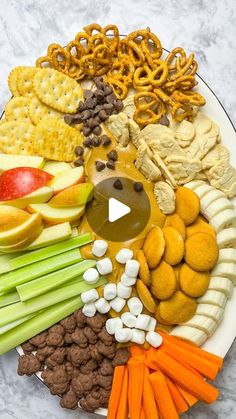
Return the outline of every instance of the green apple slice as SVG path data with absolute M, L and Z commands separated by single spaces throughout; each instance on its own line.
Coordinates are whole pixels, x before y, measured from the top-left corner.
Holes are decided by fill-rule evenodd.
M 4 171 L 7 170 L 18 167 L 28 167 L 39 168 L 39 169 L 43 168 L 45 160 L 43 157 L 37 156 L 16 155 L 2 154 L 0 154 L 0 170 Z

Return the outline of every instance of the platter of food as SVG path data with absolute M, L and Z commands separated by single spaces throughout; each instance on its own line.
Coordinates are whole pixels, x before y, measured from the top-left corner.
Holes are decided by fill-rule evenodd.
M 6 105 L 0 123 L 0 355 L 16 347 L 19 354 L 18 374 L 31 376 L 35 373 L 54 395 L 60 396 L 60 407 L 98 413 L 111 419 L 176 419 L 199 401 L 212 404 L 218 397 L 218 389 L 207 380 L 214 380 L 235 337 L 236 295 L 234 287 L 236 280 L 236 182 L 235 129 L 218 99 L 197 73 L 198 64 L 193 54 L 188 55 L 181 46 L 170 52 L 164 50 L 159 39 L 148 27 L 122 37 L 116 26 L 87 25 L 65 48 L 55 43 L 48 46 L 46 55 L 37 59 L 35 66 L 18 66 L 9 73 L 8 83 L 12 97 Z

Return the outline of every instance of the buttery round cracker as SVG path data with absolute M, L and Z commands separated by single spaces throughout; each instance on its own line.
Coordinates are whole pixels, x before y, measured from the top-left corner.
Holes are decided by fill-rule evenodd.
M 20 97 L 14 97 L 9 101 L 5 107 L 5 113 L 6 121 L 16 121 L 21 120 L 27 122 L 31 121 L 30 120 L 28 110 L 28 98 L 19 96 Z
M 35 127 L 31 123 L 19 120 L 17 121 L 9 121 L 4 123 L 0 125 L 0 148 L 1 152 L 8 154 L 31 155 L 35 154 L 34 152 L 33 135 Z
M 35 125 L 36 125 L 42 120 L 46 118 L 52 117 L 57 119 L 61 119 L 62 120 L 64 116 L 64 114 L 48 106 L 42 102 L 40 100 L 36 95 L 29 100 L 28 105 L 28 111 L 30 118 Z
M 16 81 L 17 88 L 21 96 L 27 96 L 31 97 L 35 95 L 34 94 L 33 82 L 35 74 L 39 71 L 39 69 L 35 67 L 25 67 L 19 73 L 17 77 L 17 83 Z
M 34 136 L 34 153 L 42 156 L 50 160 L 63 161 L 69 162 L 73 160 L 75 156 L 74 151 L 76 146 L 82 144 L 83 138 L 80 132 L 69 126 L 63 122 L 55 119 L 56 118 L 48 118 L 43 120 L 35 127 Z
M 41 68 L 43 69 L 38 69 L 38 71 L 34 78 L 34 89 L 36 94 L 41 101 L 47 105 L 61 112 L 66 113 L 72 114 L 76 112 L 78 107 L 79 101 L 81 101 L 83 97 L 83 93 L 79 83 L 69 77 L 58 71 L 51 68 Z
M 17 86 L 17 80 L 18 76 L 22 71 L 22 70 L 26 68 L 25 66 L 18 66 L 14 68 L 13 69 L 9 74 L 8 79 L 8 86 L 13 96 L 20 96 L 20 93 Z

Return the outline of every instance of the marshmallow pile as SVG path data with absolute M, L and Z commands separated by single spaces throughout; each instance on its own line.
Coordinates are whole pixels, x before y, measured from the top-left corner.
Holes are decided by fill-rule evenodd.
M 123 343 L 130 342 L 138 344 L 142 344 L 146 341 L 155 348 L 160 346 L 162 342 L 162 338 L 159 334 L 155 332 L 156 324 L 156 319 L 146 314 L 142 314 L 143 308 L 143 304 L 138 297 L 131 297 L 132 291 L 132 286 L 136 283 L 139 270 L 139 262 L 133 259 L 133 252 L 129 249 L 123 248 L 117 253 L 116 258 L 118 263 L 125 265 L 125 270 L 117 284 L 109 283 L 104 286 L 103 293 L 103 297 L 99 297 L 98 291 L 94 289 L 82 293 L 81 298 L 84 305 L 82 311 L 87 317 L 93 317 L 98 312 L 104 314 L 108 313 L 111 308 L 117 313 L 120 313 L 127 303 L 129 311 L 124 313 L 119 317 L 108 319 L 106 323 L 106 329 L 109 334 L 114 335 L 117 342 Z M 85 282 L 92 284 L 97 282 L 99 278 L 99 274 L 103 275 L 107 275 L 111 273 L 113 268 L 111 260 L 107 257 L 97 261 L 96 268 L 91 268 L 84 272 L 83 278 Z M 108 245 L 104 240 L 95 240 L 93 244 L 92 252 L 94 256 L 101 257 L 105 255 Z

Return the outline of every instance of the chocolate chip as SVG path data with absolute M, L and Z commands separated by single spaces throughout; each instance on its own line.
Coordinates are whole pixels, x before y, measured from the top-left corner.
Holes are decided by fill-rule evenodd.
M 85 137 L 88 137 L 91 133 L 91 128 L 87 126 L 83 126 L 82 128 L 82 132 Z
M 103 87 L 104 81 L 103 83 L 103 78 L 101 77 L 95 77 L 93 80 L 96 86 L 99 88 Z
M 104 100 L 104 94 L 103 90 L 99 89 L 96 89 L 94 93 L 96 98 L 99 103 L 102 103 Z
M 120 179 L 116 179 L 116 180 L 113 184 L 114 188 L 120 190 L 124 189 L 123 188 L 123 185 Z
M 83 94 L 84 98 L 85 99 L 89 99 L 93 97 L 93 91 L 88 89 L 86 89 Z
M 90 117 L 91 119 L 91 112 L 90 110 L 86 110 L 82 112 L 81 117 L 82 121 L 85 121 L 89 119 Z
M 102 105 L 96 105 L 96 106 L 93 111 L 94 111 L 94 115 L 100 114 L 99 113 L 102 109 Z
M 168 117 L 165 115 L 163 115 L 158 122 L 158 124 L 160 124 L 168 127 L 170 123 Z
M 107 85 L 106 87 L 105 85 L 104 92 L 104 93 L 106 96 L 111 94 L 112 92 L 113 94 L 113 90 L 111 86 Z
M 92 145 L 95 147 L 99 147 L 97 146 L 101 145 L 102 141 L 101 139 L 95 136 L 95 137 L 92 138 Z
M 108 116 L 105 110 L 103 109 L 99 111 L 98 115 L 101 121 L 105 121 L 108 117 Z
M 95 164 L 96 170 L 99 172 L 105 169 L 105 164 L 104 163 L 100 161 L 96 161 Z
M 113 149 L 114 150 L 112 150 L 107 154 L 108 160 L 110 160 L 114 161 L 114 162 L 118 160 L 118 156 L 117 151 Z
M 83 145 L 86 147 L 91 148 L 92 146 L 92 139 L 91 138 L 87 138 L 87 139 L 83 141 Z
M 140 182 L 135 182 L 133 186 L 134 186 L 134 190 L 137 192 L 139 192 L 143 190 L 143 184 Z
M 96 100 L 92 98 L 90 98 L 85 101 L 85 106 L 89 109 L 93 109 L 96 105 Z
M 93 129 L 93 133 L 96 135 L 100 135 L 102 130 L 100 126 L 97 126 Z
M 114 109 L 113 108 L 113 104 L 111 103 L 107 103 L 103 105 L 103 109 L 107 110 L 106 111 Z
M 110 170 L 115 170 L 115 162 L 113 160 L 109 160 L 106 164 L 107 168 L 112 169 Z
M 74 165 L 77 167 L 85 165 L 84 164 L 84 162 L 83 158 L 79 158 L 74 161 Z
M 93 129 L 99 125 L 99 122 L 94 118 L 90 118 L 87 122 L 89 128 Z
M 84 148 L 81 146 L 76 146 L 75 149 L 75 154 L 78 156 L 82 156 L 84 152 Z
M 119 112 L 123 109 L 123 102 L 120 100 L 116 100 L 115 102 L 114 100 L 114 105 L 115 109 Z
M 101 136 L 101 139 L 103 146 L 107 146 L 111 144 L 111 140 L 108 136 L 104 134 L 104 135 Z
M 79 111 L 77 112 L 81 112 L 86 109 L 85 108 L 84 102 L 80 101 L 77 109 Z
M 109 94 L 107 97 L 106 95 L 106 99 L 108 103 L 112 103 L 117 100 L 116 95 L 113 93 Z
M 64 115 L 64 122 L 69 125 L 72 125 L 74 121 L 74 119 L 73 115 Z

